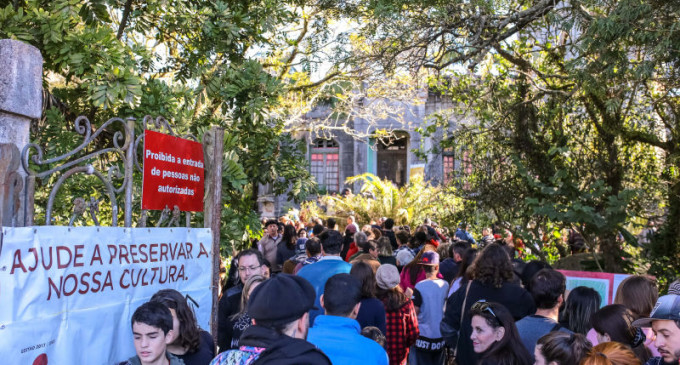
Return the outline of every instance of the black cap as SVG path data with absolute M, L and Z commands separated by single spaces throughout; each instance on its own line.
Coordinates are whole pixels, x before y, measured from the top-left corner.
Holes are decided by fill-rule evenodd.
M 287 274 L 278 274 L 272 278 L 263 282 L 255 288 L 248 301 L 247 311 L 250 316 L 257 321 L 273 324 L 282 324 L 293 321 L 303 316 L 303 314 L 314 308 L 314 304 L 316 297 L 316 292 L 312 285 L 305 279 L 301 277 Z

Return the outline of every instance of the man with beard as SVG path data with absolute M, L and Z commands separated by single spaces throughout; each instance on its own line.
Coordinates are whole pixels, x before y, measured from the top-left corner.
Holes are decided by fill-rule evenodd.
M 651 327 L 656 337 L 654 344 L 657 346 L 660 356 L 649 359 L 645 365 L 655 365 L 678 364 L 680 361 L 680 295 L 670 294 L 660 297 L 651 313 L 649 318 L 642 318 L 633 322 L 633 325 L 639 327 Z

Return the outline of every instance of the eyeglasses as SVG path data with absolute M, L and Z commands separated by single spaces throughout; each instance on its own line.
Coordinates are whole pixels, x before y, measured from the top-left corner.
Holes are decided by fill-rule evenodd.
M 500 322 L 500 321 L 496 315 L 491 307 L 490 303 L 486 302 L 486 300 L 480 300 L 473 304 L 473 305 L 471 309 L 476 311 L 487 312 L 491 314 L 494 318 Z
M 242 267 L 238 267 L 238 272 L 240 273 L 253 272 L 262 266 L 263 265 L 257 265 L 259 266 Z

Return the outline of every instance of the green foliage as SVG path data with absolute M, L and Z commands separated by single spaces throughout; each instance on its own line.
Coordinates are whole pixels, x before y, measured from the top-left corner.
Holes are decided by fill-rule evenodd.
M 272 183 L 276 193 L 287 193 L 291 200 L 300 200 L 316 188 L 308 171 L 303 148 L 282 129 L 286 110 L 280 108 L 289 86 L 288 71 L 299 60 L 281 52 L 290 50 L 290 31 L 278 31 L 304 21 L 302 4 L 278 0 L 256 1 L 183 1 L 57 0 L 27 0 L 23 1 L 0 1 L 0 38 L 10 38 L 28 42 L 39 49 L 44 59 L 44 85 L 48 93 L 50 106 L 43 119 L 34 123 L 32 140 L 44 148 L 47 156 L 52 157 L 68 152 L 81 143 L 72 133 L 72 124 L 77 115 L 86 115 L 95 127 L 114 116 L 135 117 L 140 122 L 145 115 L 165 116 L 178 134 L 191 133 L 200 137 L 214 125 L 225 128 L 225 145 L 223 171 L 222 248 L 239 248 L 260 234 L 260 224 L 255 211 L 258 185 Z M 55 204 L 55 217 L 68 217 L 73 197 L 101 196 L 101 186 L 92 180 L 76 178 L 63 188 Z M 321 22 L 311 27 L 305 40 L 319 41 L 327 32 L 327 23 Z M 108 129 L 88 151 L 111 146 L 115 128 Z M 45 187 L 55 181 L 40 182 L 35 205 L 44 207 L 46 198 Z M 110 164 L 119 164 L 116 156 L 103 156 L 93 163 L 104 171 Z M 141 123 L 137 123 L 136 135 L 143 133 Z M 196 214 L 193 219 L 197 225 L 202 215 Z M 135 173 L 135 183 L 139 184 L 142 178 Z M 150 213 L 152 220 L 158 217 L 157 213 Z
M 679 183 L 667 165 L 677 166 L 679 99 L 677 95 L 679 53 L 670 49 L 677 49 L 680 7 L 676 2 L 644 1 L 582 1 L 577 6 L 555 7 L 553 2 L 517 2 L 458 1 L 446 2 L 416 1 L 396 7 L 382 6 L 393 1 L 368 2 L 362 12 L 364 38 L 384 57 L 374 64 L 389 70 L 416 66 L 438 70 L 431 74 L 430 88 L 452 99 L 461 114 L 432 120 L 432 125 L 421 127 L 421 133 L 432 134 L 439 128 L 449 128 L 450 119 L 464 121 L 453 133 L 445 136 L 442 147 L 453 147 L 457 154 L 469 151 L 469 164 L 466 173 L 456 177 L 453 185 L 463 188 L 465 211 L 473 221 L 481 217 L 485 224 L 496 222 L 521 236 L 535 254 L 542 255 L 545 233 L 557 228 L 578 227 L 602 254 L 605 271 L 633 270 L 620 260 L 625 254 L 617 240 L 619 232 L 634 246 L 636 239 L 628 232 L 639 229 L 641 223 L 664 214 L 661 207 L 669 206 L 667 223 L 675 234 L 662 235 L 667 241 L 653 255 L 662 255 L 654 274 L 666 275 L 661 269 L 677 259 L 664 257 L 675 252 L 680 231 L 680 210 L 674 210 Z
M 455 213 L 460 206 L 460 200 L 453 194 L 444 194 L 439 187 L 432 186 L 419 175 L 412 176 L 408 183 L 401 187 L 397 187 L 390 180 L 383 180 L 372 174 L 366 173 L 361 175 L 350 177 L 346 180 L 346 184 L 360 183 L 361 187 L 358 193 L 348 197 L 336 196 L 325 196 L 320 198 L 320 203 L 326 207 L 326 213 L 322 214 L 317 205 L 308 203 L 303 208 L 304 216 L 310 218 L 315 216 L 325 218 L 329 217 L 342 218 L 354 215 L 359 224 L 366 224 L 381 217 L 388 217 L 394 219 L 396 225 L 407 225 L 415 227 L 423 223 L 425 218 L 430 218 L 446 226 L 455 227 Z

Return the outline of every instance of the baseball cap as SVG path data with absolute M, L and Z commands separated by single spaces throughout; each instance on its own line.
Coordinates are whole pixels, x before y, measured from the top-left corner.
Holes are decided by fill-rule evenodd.
M 652 322 L 656 320 L 680 320 L 680 295 L 670 294 L 659 297 L 651 313 L 649 318 L 641 318 L 633 322 L 633 326 L 640 327 L 650 327 Z
M 438 253 L 431 251 L 427 251 L 425 252 L 424 252 L 419 263 L 423 265 L 438 265 L 439 263 L 439 257 Z
M 299 318 L 311 309 L 314 309 L 314 305 L 316 297 L 316 292 L 312 285 L 305 279 L 299 276 L 284 274 L 278 274 L 272 278 L 263 282 L 255 288 L 248 301 L 248 314 L 257 321 L 280 324 L 290 322 Z

